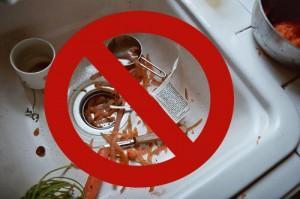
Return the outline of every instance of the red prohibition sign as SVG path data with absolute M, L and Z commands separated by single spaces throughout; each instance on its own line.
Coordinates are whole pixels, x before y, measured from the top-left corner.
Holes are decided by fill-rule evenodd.
M 48 75 L 45 93 L 45 105 L 46 117 L 52 134 L 56 142 L 68 158 L 77 166 L 88 173 L 102 180 L 115 184 L 132 187 L 156 186 L 174 181 L 187 175 L 201 166 L 211 157 L 221 144 L 228 130 L 232 118 L 234 97 L 231 77 L 227 67 L 221 55 L 213 44 L 199 31 L 186 23 L 176 18 L 155 12 L 135 11 L 116 14 L 104 17 L 89 24 L 74 35 L 59 52 Z M 75 68 L 84 57 L 96 66 L 99 71 L 116 89 L 161 139 L 173 153 L 175 157 L 162 163 L 145 166 L 132 166 L 120 164 L 110 161 L 98 155 L 84 143 L 76 132 L 69 117 L 67 102 L 67 93 L 70 80 Z M 166 114 L 158 104 L 137 82 L 109 51 L 102 42 L 117 35 L 137 32 L 161 35 L 182 45 L 194 56 L 202 67 L 209 83 L 210 95 L 210 110 L 204 129 L 194 142 L 189 139 Z

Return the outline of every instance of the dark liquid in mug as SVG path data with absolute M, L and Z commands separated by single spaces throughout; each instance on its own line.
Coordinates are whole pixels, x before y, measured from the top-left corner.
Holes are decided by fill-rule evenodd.
M 50 63 L 50 61 L 44 61 L 42 62 L 38 62 L 38 63 L 33 65 L 32 67 L 28 68 L 28 70 L 24 72 L 29 72 L 31 73 L 38 72 L 48 67 Z

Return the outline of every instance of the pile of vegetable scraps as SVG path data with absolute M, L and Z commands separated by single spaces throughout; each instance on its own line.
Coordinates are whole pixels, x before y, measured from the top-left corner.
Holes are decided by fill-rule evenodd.
M 114 127 L 111 134 L 102 134 L 103 137 L 110 146 L 107 148 L 99 148 L 98 154 L 102 155 L 110 160 L 118 163 L 127 164 L 133 163 L 143 165 L 148 165 L 153 163 L 153 156 L 157 156 L 163 151 L 167 152 L 167 148 L 162 142 L 146 143 L 148 144 L 138 145 L 128 149 L 123 149 L 116 143 L 119 141 L 128 140 L 133 138 L 139 135 L 138 129 L 132 125 L 131 117 L 130 116 L 127 122 L 127 125 L 124 130 L 120 130 L 120 123 L 124 114 L 124 109 L 117 110 L 117 115 L 115 121 Z M 164 79 L 159 78 L 143 68 L 137 65 L 129 69 L 130 74 L 148 91 L 154 90 L 162 83 Z M 87 181 L 84 190 L 87 199 L 96 198 L 102 182 L 90 176 Z M 202 119 L 200 119 L 194 124 L 190 127 L 185 126 L 185 124 L 178 124 L 179 127 L 187 133 L 192 130 L 201 123 Z M 142 120 L 138 120 L 138 124 L 142 123 L 147 130 L 147 133 L 154 133 Z M 121 96 L 117 97 L 119 105 L 125 103 Z M 95 80 L 95 77 L 99 77 L 101 74 L 95 74 L 90 78 Z M 151 65 L 146 62 L 143 62 L 146 66 L 153 69 Z M 101 88 L 100 82 L 96 82 L 97 86 Z M 121 188 L 121 193 L 124 193 L 125 187 Z M 154 187 L 150 187 L 149 191 L 152 192 L 154 189 Z M 92 140 L 89 146 L 93 147 Z M 144 57 L 150 61 L 149 56 Z M 108 100 L 107 104 L 111 104 Z
M 149 143 L 134 146 L 130 148 L 123 149 L 116 143 L 120 141 L 132 139 L 140 135 L 139 130 L 132 124 L 131 115 L 128 119 L 126 127 L 120 130 L 120 124 L 125 112 L 125 109 L 111 109 L 111 105 L 121 106 L 125 104 L 125 102 L 121 96 L 116 92 L 111 92 L 104 97 L 95 95 L 87 100 L 87 104 L 84 110 L 84 115 L 90 124 L 96 127 L 100 127 L 105 122 L 110 121 L 114 122 L 114 128 L 110 134 L 101 134 L 110 147 L 105 148 L 101 148 L 93 146 L 93 139 L 89 144 L 92 149 L 98 148 L 98 154 L 112 161 L 123 164 L 131 164 L 146 165 L 153 164 L 153 157 L 158 155 L 164 151 L 167 152 L 167 147 L 160 141 L 156 141 Z M 59 170 L 68 169 L 75 166 L 74 165 L 70 165 L 53 170 L 49 172 L 35 185 L 29 189 L 23 198 L 26 199 L 49 198 L 57 198 L 61 199 L 70 198 L 94 199 L 98 198 L 98 194 L 101 189 L 102 181 L 92 176 L 89 176 L 83 188 L 76 180 L 62 176 L 54 177 L 48 177 Z M 159 78 L 143 68 L 137 65 L 135 65 L 129 69 L 130 74 L 148 91 L 153 91 L 162 83 L 164 79 Z M 188 128 L 184 123 L 179 123 L 178 126 L 186 133 L 192 132 L 194 128 L 200 124 L 202 120 L 202 118 Z M 140 118 L 136 125 L 143 125 L 148 133 L 154 133 Z M 101 82 L 95 81 L 95 87 L 103 91 L 103 87 L 107 86 L 106 82 L 104 86 Z M 98 73 L 91 76 L 90 79 L 94 81 L 102 75 Z M 151 65 L 146 62 L 142 62 L 148 67 L 153 69 Z M 125 190 L 125 187 L 121 187 L 120 191 L 122 194 Z M 149 192 L 153 192 L 154 187 L 150 187 Z M 184 96 L 188 99 L 187 89 Z M 146 56 L 146 59 L 150 60 L 149 56 Z
M 117 143 L 118 141 L 127 140 L 131 139 L 139 135 L 138 129 L 132 125 L 131 117 L 130 116 L 127 122 L 127 126 L 122 130 L 120 130 L 120 123 L 123 117 L 124 113 L 124 109 L 119 109 L 121 110 L 117 110 L 117 115 L 114 122 L 114 126 L 113 131 L 109 134 L 102 134 L 103 137 L 110 146 L 107 148 L 100 148 L 98 152 L 101 155 L 108 158 L 109 160 L 124 164 L 134 163 L 142 165 L 147 165 L 152 164 L 152 159 L 153 155 L 159 155 L 162 151 L 166 151 L 167 147 L 163 143 L 159 142 L 151 143 L 133 147 L 128 149 L 122 149 Z M 151 73 L 138 65 L 134 65 L 129 71 L 132 76 L 147 90 L 154 89 L 162 83 L 163 79 L 159 78 L 155 76 Z M 111 105 L 124 105 L 125 102 L 121 96 L 117 94 L 113 100 L 109 100 L 104 103 L 95 103 L 91 100 L 90 104 L 94 104 L 96 106 L 90 105 L 88 106 L 90 110 L 97 108 L 101 104 L 101 108 L 106 108 L 105 111 L 108 112 L 113 111 L 108 107 Z M 84 189 L 86 194 L 86 198 L 92 198 L 96 196 L 99 190 L 94 190 L 95 187 L 99 188 L 99 184 L 102 182 L 94 179 L 90 176 Z M 151 129 L 145 124 L 144 124 L 147 130 L 147 133 L 153 133 Z M 101 86 L 98 81 L 95 86 L 100 89 L 106 85 Z M 93 74 L 90 79 L 95 79 L 100 74 Z M 152 69 L 152 65 L 148 64 L 147 62 L 142 62 L 147 66 Z M 142 120 L 138 120 L 138 124 L 142 124 Z M 125 188 L 124 186 L 121 190 L 121 192 L 124 192 Z M 99 101 L 101 100 L 106 101 L 103 99 L 94 99 Z M 151 187 L 149 191 L 153 191 L 153 187 Z M 146 59 L 150 60 L 149 56 L 146 57 Z M 91 143 L 91 147 L 93 147 Z

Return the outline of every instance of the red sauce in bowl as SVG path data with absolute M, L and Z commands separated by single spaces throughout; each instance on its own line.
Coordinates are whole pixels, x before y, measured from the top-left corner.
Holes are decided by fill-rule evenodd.
M 286 39 L 292 44 L 300 48 L 300 10 L 299 12 L 300 6 L 300 1 L 298 0 L 283 0 L 273 1 L 269 0 L 271 1 L 265 1 L 266 3 L 265 7 L 264 7 L 266 15 L 267 15 L 275 29 L 282 37 Z
M 275 28 L 281 36 L 290 41 L 290 43 L 291 43 L 297 47 L 299 47 L 300 49 L 300 22 L 286 21 L 287 22 L 282 22 L 275 24 L 274 25 Z

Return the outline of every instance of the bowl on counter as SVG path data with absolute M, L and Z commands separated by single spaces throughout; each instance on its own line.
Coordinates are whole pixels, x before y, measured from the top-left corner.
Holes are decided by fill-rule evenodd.
M 284 65 L 289 66 L 300 67 L 300 11 L 299 13 L 300 1 L 298 0 L 257 0 L 255 3 L 252 14 L 252 20 L 253 34 L 255 39 L 262 49 L 271 57 Z

